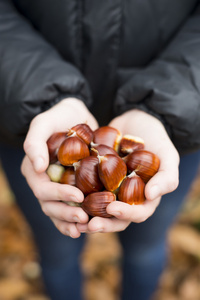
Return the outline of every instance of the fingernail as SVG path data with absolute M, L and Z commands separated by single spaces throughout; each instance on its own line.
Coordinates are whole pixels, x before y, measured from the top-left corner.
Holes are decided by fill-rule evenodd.
M 86 233 L 88 230 L 88 225 L 86 224 L 81 224 L 80 222 L 78 229 L 81 233 Z
M 151 200 L 153 200 L 159 197 L 160 196 L 160 192 L 158 187 L 159 186 L 155 185 L 151 187 L 150 192 L 150 196 Z
M 70 232 L 67 230 L 66 229 L 65 234 L 68 236 L 70 236 Z
M 34 167 L 35 171 L 40 171 L 44 164 L 44 161 L 42 157 L 38 157 L 34 162 Z
M 80 205 L 81 204 L 77 202 L 77 198 L 76 198 L 72 196 L 69 197 L 67 194 L 67 200 L 64 202 L 70 206 L 75 207 L 79 207 Z
M 78 203 L 77 202 L 77 198 L 75 196 L 71 195 L 68 197 L 69 201 L 74 202 Z
M 81 228 L 80 233 L 86 233 L 88 231 L 86 229 L 82 229 Z
M 104 231 L 102 230 L 104 229 L 100 228 L 94 231 L 91 232 L 93 233 L 99 233 Z
M 112 215 L 117 217 L 121 216 L 121 212 L 117 211 L 112 211 L 111 213 Z
M 79 223 L 80 221 L 78 217 L 76 216 L 74 216 L 73 219 L 74 222 Z

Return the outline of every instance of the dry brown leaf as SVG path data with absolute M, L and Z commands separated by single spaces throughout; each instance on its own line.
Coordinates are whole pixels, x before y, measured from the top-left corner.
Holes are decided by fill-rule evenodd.
M 200 258 L 200 234 L 198 231 L 191 227 L 184 225 L 175 225 L 177 226 L 173 227 L 169 234 L 169 245 L 170 243 L 172 249 L 178 249 L 184 252 L 194 256 L 198 258 Z
M 185 300 L 199 300 L 200 298 L 200 284 L 199 280 L 195 277 L 194 276 L 190 276 L 190 277 L 185 279 L 185 280 L 182 284 L 179 289 L 179 295 L 180 299 Z
M 0 280 L 0 300 L 11 300 L 16 299 L 22 297 L 27 293 L 29 292 L 30 288 L 28 284 L 24 281 L 20 279 L 12 278 L 5 278 Z

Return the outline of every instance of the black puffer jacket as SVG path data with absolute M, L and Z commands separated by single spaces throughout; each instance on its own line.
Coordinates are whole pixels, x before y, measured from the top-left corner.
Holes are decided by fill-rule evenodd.
M 0 137 L 2 141 L 15 143 L 22 142 L 33 117 L 68 96 L 75 96 L 83 100 L 95 116 L 101 125 L 108 123 L 111 118 L 129 109 L 137 107 L 159 117 L 165 125 L 174 143 L 180 152 L 190 152 L 200 147 L 200 0 L 109 0 L 105 1 L 93 0 L 0 0 Z

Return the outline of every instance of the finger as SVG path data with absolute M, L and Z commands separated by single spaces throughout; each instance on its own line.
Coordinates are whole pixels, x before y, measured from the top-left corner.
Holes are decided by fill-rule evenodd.
M 163 195 L 171 192 L 175 190 L 178 186 L 179 182 L 178 175 L 178 171 L 175 171 L 173 175 L 170 172 L 170 174 L 165 170 L 161 170 L 148 182 L 145 188 L 145 195 L 146 199 L 151 200 L 153 200 Z
M 36 172 L 43 172 L 47 169 L 49 162 L 49 158 L 48 149 L 46 141 L 47 141 L 51 134 L 53 134 L 53 128 L 50 127 L 48 122 L 45 121 L 45 114 L 41 114 L 32 121 L 27 135 L 24 144 L 24 150 L 27 155 L 31 161 L 33 165 Z
M 48 216 L 52 218 L 55 218 L 61 221 L 63 221 L 75 223 L 84 223 L 88 222 L 88 216 L 83 210 L 81 207 L 72 207 L 66 204 L 66 203 L 55 201 L 44 201 L 42 204 L 42 209 L 44 213 Z
M 169 193 L 173 191 L 178 187 L 179 181 L 179 158 L 176 152 L 172 152 L 172 155 L 165 155 L 165 153 L 162 153 L 160 159 L 160 167 L 158 173 L 155 174 L 147 184 L 145 188 L 145 195 L 146 199 L 151 200 L 153 200 L 165 194 Z
M 89 222 L 84 224 L 80 223 L 77 224 L 77 229 L 82 233 L 95 233 L 99 232 L 103 233 L 110 232 L 119 232 L 125 230 L 127 226 L 128 226 L 130 222 L 129 221 L 121 220 L 114 218 L 109 218 L 93 217 Z
M 112 215 L 121 220 L 126 220 L 130 222 L 133 222 L 138 223 L 143 222 L 147 219 L 153 214 L 160 202 L 160 197 L 159 197 L 153 201 L 148 201 L 146 200 L 143 204 L 137 205 L 130 205 L 126 203 L 120 202 L 122 201 L 117 201 L 110 203 L 107 207 L 107 212 Z
M 89 223 L 77 223 L 76 226 L 80 233 L 89 233 L 88 224 Z
M 56 219 L 57 218 L 51 218 L 52 221 L 57 229 L 63 234 L 68 236 L 72 238 L 76 238 L 80 237 L 81 234 L 80 233 L 77 228 L 75 223 L 70 223 Z
M 84 200 L 84 196 L 82 192 L 77 188 L 70 185 L 55 183 L 56 182 L 51 182 L 48 176 L 45 172 L 39 174 L 34 171 L 32 164 L 30 160 L 26 155 L 22 163 L 21 170 L 34 194 L 38 200 L 42 201 L 49 200 L 56 200 L 71 201 L 80 203 Z
M 102 232 L 103 233 L 114 232 L 118 232 L 122 231 L 126 229 L 130 222 L 126 220 L 121 220 L 114 218 L 107 218 L 95 217 L 91 219 L 91 220 L 88 224 L 88 228 L 87 232 L 90 233 Z

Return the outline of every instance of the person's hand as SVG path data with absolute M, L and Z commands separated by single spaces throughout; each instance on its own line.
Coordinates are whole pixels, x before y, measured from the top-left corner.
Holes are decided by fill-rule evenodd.
M 107 207 L 107 212 L 115 217 L 111 218 L 105 218 L 95 217 L 87 224 L 78 224 L 77 227 L 80 232 L 113 232 L 122 231 L 132 222 L 140 223 L 146 220 L 153 214 L 160 202 L 162 195 L 169 193 L 177 188 L 179 179 L 179 173 L 178 169 L 179 165 L 179 156 L 177 151 L 171 141 L 162 123 L 156 118 L 142 111 L 136 110 L 131 110 L 112 120 L 109 125 L 118 129 L 124 134 L 129 134 L 141 137 L 145 142 L 145 149 L 157 154 L 160 160 L 160 167 L 158 173 L 152 177 L 150 181 L 146 184 L 145 193 L 146 201 L 141 205 L 131 205 L 118 201 L 110 203 Z
M 88 223 L 88 215 L 79 207 L 71 207 L 61 201 L 71 201 L 79 203 L 83 201 L 84 197 L 83 193 L 78 188 L 53 182 L 51 182 L 48 176 L 45 172 L 49 164 L 49 157 L 47 143 L 48 138 L 55 132 L 64 131 L 77 124 L 82 123 L 86 123 L 94 130 L 98 127 L 98 123 L 86 107 L 82 101 L 74 98 L 68 98 L 63 100 L 52 108 L 43 113 L 40 114 L 32 120 L 27 136 L 24 143 L 25 156 L 22 163 L 21 170 L 34 194 L 39 201 L 42 209 L 45 214 L 49 216 L 59 231 L 64 234 L 76 238 L 80 236 L 80 233 L 76 226 L 76 223 Z

